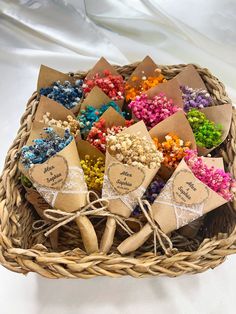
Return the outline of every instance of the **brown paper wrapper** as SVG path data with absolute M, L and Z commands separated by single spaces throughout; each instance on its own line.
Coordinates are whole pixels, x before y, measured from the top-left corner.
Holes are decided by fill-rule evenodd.
M 80 229 L 84 245 L 87 247 L 86 252 L 90 254 L 96 251 L 98 251 L 98 241 L 96 233 L 92 223 L 91 222 L 87 217 L 78 217 L 80 218 L 75 220 Z M 80 160 L 84 160 L 86 155 L 88 155 L 92 158 L 101 158 L 105 160 L 105 158 L 104 154 L 95 147 L 92 145 L 87 141 L 83 140 L 79 140 L 77 143 L 77 147 L 80 159 Z
M 120 75 L 112 65 L 103 57 L 101 57 L 97 63 L 95 65 L 88 73 L 85 79 L 91 79 L 95 76 L 94 75 L 98 73 L 101 77 L 104 77 L 104 70 L 109 70 L 112 75 Z M 116 103 L 121 107 L 123 106 L 124 100 L 117 100 Z
M 217 124 L 221 124 L 223 128 L 222 140 L 221 143 L 225 140 L 228 134 L 231 122 L 232 114 L 232 106 L 229 104 L 223 104 L 225 105 L 212 106 L 200 109 L 199 110 L 205 113 L 207 118 L 211 121 L 215 122 Z M 189 87 L 197 89 L 202 89 L 207 90 L 207 88 L 194 66 L 190 63 L 185 69 L 178 74 L 175 78 L 180 85 L 186 85 Z M 216 147 L 209 149 L 202 147 L 198 147 L 198 151 L 199 155 L 206 155 L 216 148 Z
M 189 64 L 177 75 L 175 77 L 180 85 L 185 85 L 191 88 L 198 89 L 202 89 L 207 90 L 206 86 L 195 68 L 192 64 Z
M 69 75 L 53 69 L 44 65 L 41 65 L 38 77 L 37 88 L 37 92 L 39 93 L 41 88 L 43 88 L 51 86 L 54 82 L 59 81 L 62 83 L 66 82 L 64 81 L 68 81 L 73 85 L 75 84 L 76 78 Z M 79 103 L 69 112 L 77 112 L 79 108 Z
M 75 119 L 76 119 L 75 115 L 71 111 L 67 109 L 62 105 L 51 99 L 44 96 L 41 96 L 39 102 L 35 116 L 34 120 L 39 121 L 37 122 L 42 122 L 44 114 L 45 115 L 48 111 L 51 115 L 51 119 L 52 118 L 56 120 L 67 121 L 67 117 L 70 116 Z M 76 141 L 80 139 L 81 139 L 80 131 L 78 130 L 76 137 L 75 135 L 75 139 Z
M 110 107 L 102 114 L 99 120 L 104 119 L 105 121 L 106 128 L 110 128 L 114 126 L 125 126 L 126 120 L 121 114 L 117 112 L 114 108 Z
M 30 180 L 41 195 L 52 207 L 69 212 L 77 211 L 82 207 L 86 205 L 86 200 L 87 188 L 84 179 L 82 169 L 80 165 L 79 156 L 74 138 L 71 143 L 58 153 L 46 161 L 42 164 L 35 164 L 28 170 L 24 169 L 24 173 Z M 32 139 L 39 138 L 45 125 L 34 120 L 31 133 L 26 145 L 30 145 L 32 143 Z M 60 135 L 64 134 L 64 130 L 58 128 L 54 128 Z
M 103 70 L 109 70 L 112 75 L 119 75 L 119 74 L 113 66 L 103 57 L 101 57 L 91 70 L 88 73 L 86 77 L 86 79 L 91 79 L 95 76 L 94 75 L 98 73 L 101 77 L 103 77 L 105 76 L 103 72 L 105 71 Z
M 116 160 L 107 149 L 106 155 L 105 168 L 105 172 L 102 196 L 105 198 L 109 199 L 109 203 L 108 210 L 112 213 L 127 218 L 131 215 L 132 209 L 136 207 L 138 197 L 142 197 L 146 189 L 156 174 L 159 169 L 138 168 L 138 167 L 126 165 Z M 113 218 L 109 218 L 103 235 L 101 241 L 100 248 L 102 252 L 108 252 L 113 242 L 115 232 L 116 224 Z M 121 132 L 129 134 L 136 135 L 140 132 L 141 136 L 146 136 L 148 142 L 152 140 L 143 121 L 140 121 Z
M 86 155 L 88 155 L 92 158 L 101 158 L 105 160 L 105 156 L 102 152 L 92 145 L 87 141 L 83 140 L 79 140 L 77 143 L 77 147 L 79 155 L 80 160 L 84 160 Z
M 59 80 L 62 82 L 67 81 L 68 81 L 72 84 L 76 83 L 75 82 L 75 78 L 59 71 L 53 69 L 44 65 L 41 65 L 38 78 L 37 87 L 37 91 L 39 92 L 41 88 L 49 87 L 50 86 L 55 82 Z
M 168 234 L 170 232 L 179 228 L 200 217 L 210 211 L 226 203 L 227 201 L 195 177 L 183 159 L 172 176 L 171 183 L 169 179 L 170 190 L 166 185 L 152 206 L 155 220 L 164 232 Z M 166 196 L 170 197 L 168 194 L 169 189 L 172 194 L 169 202 L 167 201 Z M 170 205 L 166 203 L 172 203 Z M 210 158 L 208 162 L 210 163 Z
M 126 198 L 130 195 L 131 197 L 138 198 L 135 194 L 139 188 L 138 196 L 141 197 L 152 180 L 157 173 L 158 169 L 150 169 L 145 167 L 140 169 L 134 166 L 125 165 L 117 160 L 107 151 L 106 155 L 105 168 L 105 177 L 109 183 L 109 187 L 104 185 L 103 190 L 103 194 L 105 198 L 109 193 L 109 188 L 111 193 L 115 193 L 114 196 L 114 200 L 111 195 L 109 209 L 112 213 L 117 214 L 126 218 L 130 216 L 132 209 L 137 205 L 136 201 L 132 203 L 132 205 L 127 206 L 128 203 L 125 204 L 124 201 L 120 200 Z M 152 141 L 150 136 L 143 121 L 141 121 L 131 126 L 122 132 L 124 133 L 136 135 L 140 132 L 141 136 L 146 136 L 147 140 Z M 123 186 L 122 185 L 123 181 L 128 183 Z M 119 195 L 123 197 L 120 199 Z
M 43 116 L 47 113 L 45 112 L 50 112 L 51 116 L 56 120 L 60 120 L 64 121 L 67 120 L 67 116 L 69 115 L 73 117 L 74 119 L 76 118 L 74 114 L 69 110 L 67 109 L 62 105 L 51 99 L 44 96 L 41 96 L 39 102 L 35 116 L 34 120 L 38 121 L 40 122 L 43 118 Z
M 154 219 L 163 232 L 167 234 L 197 219 L 208 212 L 228 202 L 195 177 L 183 159 L 171 178 L 167 183 L 153 204 L 152 207 Z M 150 225 L 146 224 L 144 228 L 124 241 L 118 246 L 118 250 L 123 254 L 133 251 L 143 244 L 148 238 L 153 231 Z M 210 158 L 208 162 L 210 165 Z
M 183 140 L 184 142 L 189 141 L 191 142 L 191 149 L 196 149 L 196 144 L 194 136 L 192 130 L 188 121 L 183 111 L 179 111 L 159 123 L 149 131 L 149 133 L 152 138 L 157 137 L 160 142 L 162 142 L 165 140 L 165 136 L 169 133 L 173 133 L 179 136 L 179 138 Z M 166 180 L 170 178 L 175 169 L 162 165 L 158 173 L 158 175 L 162 178 Z
M 159 84 L 156 86 L 149 89 L 148 91 L 144 92 L 145 95 L 146 93 L 149 99 L 150 99 L 157 95 L 161 94 L 159 93 L 164 93 L 168 99 L 172 99 L 175 106 L 176 105 L 178 107 L 183 109 L 183 106 L 182 93 L 180 89 L 180 86 L 177 79 L 175 78 L 172 79 L 166 82 Z
M 160 75 L 160 71 L 156 71 L 158 70 L 158 68 L 154 61 L 148 56 L 146 56 L 139 64 L 136 68 L 132 73 L 126 83 L 131 86 L 133 87 L 137 87 L 140 85 L 143 76 L 147 77 L 157 77 Z M 133 81 L 134 76 L 135 77 L 137 77 L 137 80 Z
M 180 234 L 189 238 L 194 239 L 196 236 L 203 223 L 204 219 L 204 218 L 202 215 L 201 217 L 180 228 L 179 231 Z M 204 163 L 210 167 L 213 166 L 216 168 L 222 169 L 224 170 L 223 158 L 213 158 L 203 157 L 204 159 Z
M 206 116 L 209 120 L 215 122 L 213 123 L 222 125 L 222 131 L 221 142 L 219 145 L 224 142 L 227 137 L 229 132 L 232 119 L 232 105 L 230 104 L 225 104 L 223 105 L 213 106 L 200 109 Z M 213 150 L 217 147 L 214 147 L 210 149 L 209 149 L 202 147 L 198 146 L 197 151 L 198 149 L 198 154 L 203 156 L 208 154 Z
M 106 104 L 112 101 L 99 87 L 95 86 L 87 95 L 86 97 L 81 104 L 80 108 L 80 112 L 85 109 L 88 107 L 86 106 L 91 106 L 97 109 L 102 108 L 100 107 L 104 104 Z

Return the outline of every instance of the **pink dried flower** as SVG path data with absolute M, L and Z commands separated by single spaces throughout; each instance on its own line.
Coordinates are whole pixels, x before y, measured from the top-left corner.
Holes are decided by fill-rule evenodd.
M 160 122 L 170 116 L 176 112 L 181 109 L 175 106 L 172 99 L 168 99 L 164 93 L 160 93 L 149 100 L 147 94 L 142 94 L 138 96 L 128 105 L 132 111 L 135 117 L 139 120 L 143 120 L 145 124 L 149 129 L 153 127 Z
M 203 158 L 197 156 L 197 152 L 193 150 L 188 150 L 184 158 L 187 164 L 193 173 L 196 177 L 210 188 L 221 196 L 228 201 L 231 201 L 233 198 L 233 193 L 236 186 L 235 181 L 232 177 L 230 173 L 227 173 L 222 169 L 215 168 L 214 166 L 208 167 L 204 162 Z

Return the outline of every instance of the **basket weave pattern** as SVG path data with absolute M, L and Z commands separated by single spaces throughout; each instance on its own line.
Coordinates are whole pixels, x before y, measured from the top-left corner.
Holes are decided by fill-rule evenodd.
M 157 255 L 153 255 L 151 245 L 150 252 L 141 250 L 128 256 L 122 256 L 115 250 L 117 242 L 112 248 L 112 253 L 107 255 L 100 253 L 88 255 L 81 249 L 82 245 L 76 226 L 72 223 L 61 228 L 60 233 L 58 251 L 53 251 L 49 244 L 45 243 L 42 235 L 33 236 L 32 224 L 37 218 L 34 211 L 24 198 L 24 191 L 20 183 L 18 166 L 19 156 L 19 150 L 26 142 L 29 135 L 31 126 L 38 105 L 37 93 L 34 93 L 27 103 L 26 110 L 20 121 L 21 126 L 13 143 L 8 151 L 0 183 L 0 264 L 13 271 L 25 274 L 31 271 L 38 273 L 48 278 L 89 278 L 103 275 L 113 277 L 128 275 L 135 277 L 141 277 L 147 275 L 166 275 L 172 277 L 188 273 L 198 273 L 217 266 L 222 263 L 227 255 L 236 253 L 236 242 L 235 213 L 236 205 L 235 201 L 224 208 L 220 208 L 206 215 L 203 227 L 197 239 L 190 241 L 176 232 L 172 236 L 171 240 L 176 248 L 168 257 L 159 251 Z M 233 117 L 229 136 L 223 145 L 217 150 L 216 155 L 224 158 L 226 167 L 236 178 L 236 111 L 233 109 Z M 209 92 L 214 100 L 214 104 L 232 103 L 225 91 L 223 84 L 206 69 L 195 66 L 206 85 Z M 160 66 L 163 74 L 167 79 L 171 79 L 187 66 L 185 64 L 170 66 Z M 121 67 L 115 66 L 119 73 L 126 77 L 132 73 L 138 63 Z M 81 72 L 73 74 L 83 78 L 87 74 Z

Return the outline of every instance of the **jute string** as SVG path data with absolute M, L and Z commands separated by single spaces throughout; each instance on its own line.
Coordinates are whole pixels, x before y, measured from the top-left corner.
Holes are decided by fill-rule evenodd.
M 47 209 L 43 211 L 45 218 L 49 221 L 42 220 L 38 220 L 34 222 L 32 226 L 35 231 L 38 231 L 34 236 L 44 233 L 44 236 L 47 237 L 53 232 L 59 228 L 65 225 L 79 217 L 84 216 L 95 216 L 110 217 L 114 218 L 116 222 L 127 234 L 132 235 L 133 231 L 129 227 L 126 222 L 125 219 L 120 216 L 110 213 L 107 209 L 109 204 L 109 200 L 103 198 L 99 198 L 99 196 L 93 191 L 88 191 L 87 196 L 87 205 L 77 211 L 71 213 L 63 211 L 59 209 Z M 91 200 L 93 196 L 94 200 Z
M 166 255 L 171 255 L 171 252 L 173 248 L 173 245 L 170 239 L 161 229 L 154 219 L 154 216 L 152 208 L 150 204 L 147 200 L 143 200 L 140 198 L 138 198 L 138 202 L 141 209 L 147 221 L 151 227 L 153 231 L 154 252 L 155 256 L 157 253 L 157 243 L 159 242 L 160 245 L 164 251 Z M 145 204 L 146 205 L 148 209 L 148 213 L 145 208 Z M 163 240 L 167 243 L 167 247 L 166 245 Z

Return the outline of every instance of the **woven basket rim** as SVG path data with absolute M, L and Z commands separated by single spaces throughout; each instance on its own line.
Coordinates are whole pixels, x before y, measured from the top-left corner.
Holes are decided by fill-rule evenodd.
M 7 268 L 13 271 L 25 274 L 30 271 L 35 272 L 47 278 L 89 278 L 102 275 L 113 277 L 119 277 L 125 275 L 129 275 L 135 277 L 142 277 L 148 275 L 165 275 L 173 277 L 188 273 L 198 273 L 217 266 L 224 261 L 226 256 L 232 254 L 236 253 L 236 227 L 229 234 L 221 233 L 211 238 L 207 238 L 202 242 L 197 250 L 192 252 L 188 251 L 182 252 L 178 252 L 172 256 L 160 255 L 156 256 L 150 252 L 138 257 L 131 256 L 122 256 L 118 253 L 114 253 L 106 255 L 102 253 L 95 253 L 91 255 L 87 255 L 76 249 L 71 251 L 53 252 L 48 252 L 44 246 L 39 244 L 32 248 L 28 249 L 21 246 L 22 242 L 17 236 L 17 231 L 20 226 L 20 217 L 14 212 L 21 205 L 21 197 L 15 177 L 17 176 L 17 154 L 18 150 L 25 142 L 29 134 L 30 126 L 37 107 L 37 93 L 35 92 L 27 103 L 26 110 L 21 119 L 21 124 L 17 136 L 7 154 L 6 161 L 1 178 L 0 187 L 0 263 Z M 208 89 L 211 90 L 211 95 L 222 103 L 232 103 L 227 95 L 223 84 L 205 68 L 193 64 L 203 79 Z M 226 144 L 227 150 L 222 155 L 230 171 L 235 175 L 236 171 L 235 166 L 236 141 L 235 136 L 236 113 L 233 109 L 232 123 L 229 137 Z M 182 69 L 187 65 L 181 64 L 179 65 L 159 65 L 163 72 L 173 77 Z M 138 62 L 124 66 L 115 66 L 118 72 L 124 76 L 128 76 L 140 62 Z M 87 72 L 76 72 L 71 74 L 80 77 L 84 77 Z M 236 207 L 235 201 L 231 207 L 232 212 Z

